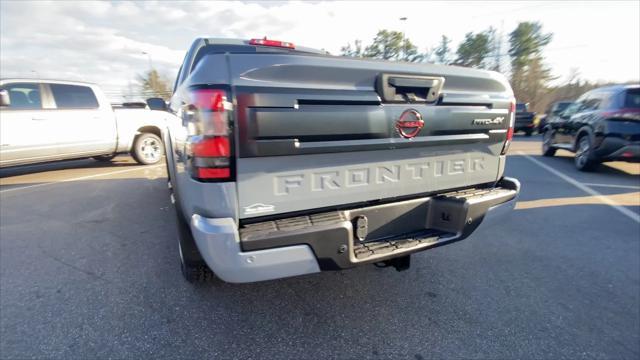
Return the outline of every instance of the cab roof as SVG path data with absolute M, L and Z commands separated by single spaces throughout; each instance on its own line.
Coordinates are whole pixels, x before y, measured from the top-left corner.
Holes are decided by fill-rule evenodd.
M 0 83 L 15 83 L 20 82 L 35 83 L 49 83 L 58 84 L 75 85 L 94 86 L 98 84 L 93 83 L 80 81 L 70 80 L 51 79 L 41 78 L 0 78 Z
M 258 45 L 254 45 L 250 44 L 250 40 L 245 39 L 229 38 L 203 37 L 199 37 L 194 41 L 203 41 L 207 45 L 225 45 L 242 47 L 243 46 L 254 48 L 271 49 L 283 51 L 288 51 L 310 53 L 322 55 L 326 55 L 329 53 L 326 51 L 313 48 L 295 45 L 293 49 L 266 46 Z

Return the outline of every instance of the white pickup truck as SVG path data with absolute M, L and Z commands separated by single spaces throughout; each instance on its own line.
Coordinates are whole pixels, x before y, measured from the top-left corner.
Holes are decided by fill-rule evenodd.
M 97 85 L 88 83 L 52 80 L 18 79 L 1 79 L 0 84 L 0 167 L 4 167 L 60 160 L 92 157 L 100 161 L 109 161 L 119 153 L 129 152 L 136 161 L 142 164 L 155 164 L 161 160 L 164 152 L 161 136 L 168 112 L 143 108 L 114 108 Z

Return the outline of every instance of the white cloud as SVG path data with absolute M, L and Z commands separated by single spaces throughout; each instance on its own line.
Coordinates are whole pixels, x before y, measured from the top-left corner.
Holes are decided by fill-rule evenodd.
M 563 78 L 572 67 L 578 67 L 583 77 L 592 80 L 623 81 L 640 78 L 640 6 L 638 2 L 429 2 L 342 1 L 338 2 L 172 2 L 160 1 L 124 2 L 0 1 L 0 72 L 2 77 L 35 75 L 32 70 L 42 77 L 77 79 L 96 82 L 106 87 L 111 93 L 126 86 L 148 68 L 148 59 L 143 51 L 151 55 L 154 66 L 173 78 L 188 47 L 194 38 L 201 35 L 248 38 L 267 36 L 338 53 L 341 46 L 356 39 L 370 41 L 378 29 L 386 28 L 404 31 L 423 51 L 437 44 L 442 33 L 454 39 L 454 46 L 470 31 L 481 31 L 492 25 L 507 35 L 519 21 L 541 21 L 545 31 L 554 32 L 554 39 L 544 54 L 556 75 Z M 398 20 L 403 16 L 410 18 L 403 23 Z

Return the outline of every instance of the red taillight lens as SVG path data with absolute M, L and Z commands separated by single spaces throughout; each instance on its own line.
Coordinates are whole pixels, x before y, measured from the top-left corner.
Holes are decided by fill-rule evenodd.
M 201 179 L 221 179 L 230 177 L 230 168 L 197 168 L 197 177 Z
M 229 118 L 227 110 L 232 108 L 227 99 L 226 91 L 219 89 L 210 89 L 204 88 L 191 90 L 191 102 L 189 106 L 190 120 L 194 123 L 191 127 L 192 135 L 189 141 L 189 161 L 192 177 L 198 180 L 229 180 L 231 176 L 231 144 L 229 136 L 229 128 L 228 124 Z
M 510 146 L 514 133 L 515 115 L 516 107 L 516 103 L 515 99 L 510 100 L 509 114 L 508 112 L 509 125 L 506 136 L 505 142 L 501 151 L 501 155 L 506 155 Z
M 192 104 L 200 110 L 207 110 L 217 112 L 215 111 L 221 112 L 225 110 L 224 105 L 226 101 L 226 95 L 225 91 L 216 89 L 197 89 L 192 92 Z
M 196 89 L 191 92 L 191 99 L 190 112 L 192 115 L 192 119 L 197 128 L 195 130 L 198 135 L 213 136 L 226 136 L 228 133 L 228 117 L 225 109 L 232 107 L 227 100 L 226 91 L 218 89 Z
M 192 152 L 194 156 L 199 157 L 230 157 L 230 145 L 228 137 L 215 136 L 213 137 L 206 137 L 201 140 L 197 142 L 192 142 Z
M 263 46 L 276 47 L 292 49 L 295 49 L 295 45 L 293 43 L 274 40 L 260 39 L 251 39 L 249 42 L 250 45 L 256 45 Z
M 508 131 L 507 132 L 506 140 L 508 141 L 512 140 L 514 133 L 514 129 L 513 127 L 509 127 Z

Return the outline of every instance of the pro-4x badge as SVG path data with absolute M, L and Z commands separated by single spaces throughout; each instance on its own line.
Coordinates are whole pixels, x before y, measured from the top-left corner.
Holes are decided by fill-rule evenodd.
M 493 119 L 486 118 L 482 119 L 475 119 L 472 121 L 472 125 L 485 125 L 502 124 L 505 118 L 501 116 L 502 117 L 497 117 Z

